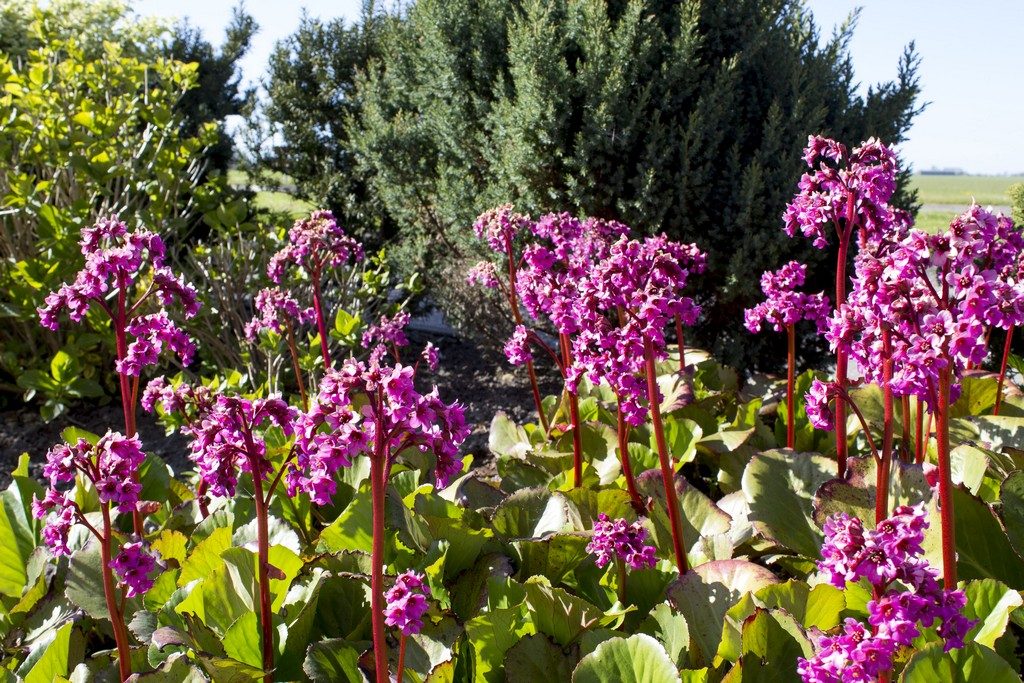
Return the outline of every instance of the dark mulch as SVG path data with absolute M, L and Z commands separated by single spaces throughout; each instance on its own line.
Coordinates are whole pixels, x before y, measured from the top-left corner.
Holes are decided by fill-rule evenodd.
M 467 420 L 473 427 L 473 432 L 462 449 L 473 454 L 476 466 L 485 464 L 490 456 L 487 447 L 489 425 L 496 411 L 504 411 L 519 422 L 532 419 L 534 409 L 527 377 L 522 369 L 510 366 L 500 354 L 457 337 L 413 333 L 412 348 L 418 350 L 429 339 L 439 348 L 440 366 L 436 375 L 422 373 L 423 379 L 437 384 L 443 399 L 447 401 L 459 400 L 465 408 Z M 38 477 L 48 448 L 61 440 L 61 432 L 71 425 L 100 435 L 110 429 L 123 431 L 123 417 L 118 401 L 103 405 L 80 404 L 72 407 L 66 415 L 47 423 L 42 420 L 34 406 L 0 413 L 0 488 L 5 488 L 21 453 L 30 454 L 33 475 Z M 192 467 L 187 458 L 187 440 L 179 434 L 167 435 L 161 425 L 140 410 L 138 418 L 139 434 L 147 451 L 154 452 L 166 460 L 177 473 Z M 539 369 L 545 378 L 542 389 L 545 394 L 557 392 L 560 383 L 551 369 Z

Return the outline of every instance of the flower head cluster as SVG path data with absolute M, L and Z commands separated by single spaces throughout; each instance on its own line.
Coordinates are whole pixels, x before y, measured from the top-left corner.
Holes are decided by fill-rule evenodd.
M 765 272 L 761 278 L 761 288 L 767 299 L 744 312 L 746 328 L 753 333 L 760 333 L 763 324 L 770 324 L 776 332 L 781 332 L 788 326 L 803 320 L 814 322 L 820 332 L 824 331 L 825 325 L 831 310 L 830 301 L 824 293 L 810 294 L 795 291 L 797 287 L 803 286 L 806 276 L 806 266 L 796 261 L 791 261 L 775 272 Z
M 32 506 L 33 515 L 39 519 L 44 519 L 43 540 L 55 555 L 69 555 L 71 551 L 68 545 L 69 534 L 75 524 L 81 523 L 94 530 L 86 521 L 73 497 L 71 489 L 77 476 L 81 475 L 92 483 L 101 502 L 113 506 L 121 513 L 130 513 L 137 509 L 141 487 L 132 477 L 146 459 L 140 441 L 134 437 L 127 437 L 115 432 L 108 432 L 94 445 L 82 438 L 73 443 L 56 444 L 47 454 L 43 472 L 49 483 L 44 499 L 33 499 Z M 111 564 L 127 587 L 129 597 L 145 592 L 152 584 L 149 575 L 153 568 L 153 558 L 149 556 L 141 542 L 125 544 L 120 555 Z
M 145 411 L 153 413 L 158 403 L 166 414 L 178 413 L 185 418 L 185 425 L 182 430 L 187 434 L 191 434 L 189 425 L 199 416 L 203 415 L 213 407 L 214 397 L 209 388 L 203 385 L 193 385 L 183 382 L 173 386 L 163 377 L 157 377 L 149 382 L 143 393 L 140 403 Z
M 381 344 L 395 348 L 407 346 L 409 341 L 405 333 L 405 328 L 408 324 L 411 316 L 407 311 L 401 311 L 390 317 L 382 316 L 377 324 L 370 326 L 364 333 L 361 341 L 363 348 L 369 348 L 375 344 Z
M 497 276 L 496 269 L 493 263 L 486 261 L 481 261 L 476 264 L 467 272 L 466 281 L 468 285 L 480 285 L 489 289 L 498 289 L 499 283 Z
M 803 159 L 812 171 L 803 175 L 799 183 L 799 192 L 787 207 L 783 216 L 785 232 L 791 237 L 798 232 L 811 239 L 815 247 L 823 250 L 828 244 L 827 230 L 831 224 L 845 231 L 853 230 L 854 225 L 846 225 L 847 211 L 853 211 L 855 224 L 868 237 L 885 231 L 894 223 L 900 221 L 900 214 L 888 204 L 896 188 L 897 161 L 893 151 L 873 137 L 850 152 L 844 144 L 819 136 L 809 136 Z
M 892 360 L 893 375 L 890 385 L 895 396 L 914 395 L 929 403 L 936 401 L 935 391 L 941 371 L 951 370 L 955 381 L 968 365 L 982 362 L 986 354 L 985 332 L 988 327 L 1006 328 L 1024 323 L 1024 283 L 1019 262 L 1024 242 L 1010 220 L 974 206 L 953 221 L 947 231 L 935 235 L 912 229 L 896 239 L 878 243 L 874 249 L 860 252 L 856 261 L 856 274 L 849 298 L 832 316 L 826 336 L 833 348 L 845 348 L 871 381 L 881 384 L 884 361 Z
M 42 326 L 55 330 L 59 328 L 59 314 L 66 310 L 72 321 L 81 322 L 94 302 L 104 309 L 118 327 L 123 328 L 132 339 L 124 356 L 117 361 L 117 372 L 138 377 L 143 367 L 154 364 L 165 347 L 176 353 L 185 364 L 191 363 L 195 352 L 194 344 L 170 319 L 165 308 L 176 303 L 182 307 L 186 318 L 192 318 L 200 308 L 196 290 L 173 273 L 165 264 L 165 247 L 159 236 L 146 230 L 129 231 L 124 223 L 111 217 L 83 230 L 80 245 L 86 263 L 73 282 L 64 284 L 45 298 L 45 305 L 37 310 Z M 133 304 L 126 299 L 135 286 L 141 282 L 146 266 L 151 266 L 151 282 L 142 297 Z M 138 314 L 145 300 L 154 294 L 159 302 L 159 309 L 156 313 Z M 116 292 L 116 301 L 107 301 L 112 292 Z
M 596 556 L 595 564 L 602 568 L 616 558 L 621 559 L 632 569 L 652 568 L 656 563 L 656 548 L 652 545 L 644 545 L 648 533 L 639 521 L 630 524 L 624 519 L 611 520 L 605 513 L 599 513 L 599 519 L 594 526 L 593 537 L 585 550 Z
M 290 326 L 306 324 L 314 320 L 314 313 L 312 308 L 302 308 L 296 299 L 287 292 L 279 287 L 260 289 L 255 298 L 255 313 L 253 318 L 245 327 L 246 338 L 250 341 L 256 340 L 262 331 L 269 330 L 279 334 L 284 334 Z
M 799 660 L 798 671 L 805 683 L 836 683 L 848 681 L 875 681 L 882 672 L 892 670 L 893 659 L 899 648 L 911 645 L 922 629 L 935 625 L 939 636 L 944 639 L 946 651 L 964 646 L 963 639 L 975 623 L 962 616 L 967 597 L 962 591 L 942 589 L 937 570 L 921 557 L 924 533 L 927 523 L 923 506 L 899 506 L 889 518 L 882 521 L 872 530 L 865 530 L 860 520 L 839 512 L 825 523 L 825 540 L 819 567 L 836 587 L 845 588 L 847 583 L 865 579 L 873 585 L 875 598 L 867 604 L 870 628 L 849 617 L 838 635 L 821 637 L 817 643 L 817 651 L 813 657 Z M 910 590 L 896 590 L 896 584 L 901 584 Z
M 419 633 L 423 627 L 423 616 L 429 609 L 428 598 L 430 594 L 430 589 L 422 575 L 412 571 L 406 571 L 397 577 L 394 586 L 385 593 L 385 623 L 389 626 L 397 628 L 405 636 L 410 636 Z
M 667 357 L 664 328 L 677 316 L 686 326 L 695 323 L 701 308 L 683 292 L 690 276 L 704 271 L 707 256 L 694 245 L 672 242 L 663 235 L 639 240 L 631 240 L 624 236 L 611 245 L 607 256 L 598 263 L 580 285 L 582 293 L 578 307 L 581 323 L 573 348 L 579 366 L 593 382 L 606 381 L 618 394 L 624 415 L 630 424 L 640 425 L 646 417 L 646 384 L 641 374 L 647 344 L 658 359 Z
M 815 428 L 831 432 L 835 427 L 835 416 L 830 405 L 837 395 L 836 385 L 834 383 L 824 382 L 815 377 L 806 395 L 805 400 L 806 413 L 810 422 Z
M 266 455 L 266 444 L 261 431 L 272 424 L 278 426 L 287 437 L 293 435 L 299 411 L 277 397 L 251 400 L 236 396 L 221 395 L 208 400 L 183 431 L 191 436 L 190 456 L 195 464 L 201 480 L 207 484 L 210 494 L 220 497 L 233 497 L 237 484 L 239 471 L 248 471 L 255 477 L 263 478 L 273 469 Z M 172 406 L 184 410 L 189 391 L 180 387 L 176 390 L 155 391 L 147 402 L 151 406 L 158 395 Z M 192 390 L 192 398 L 197 393 Z
M 110 563 L 110 568 L 114 570 L 120 580 L 126 587 L 126 597 L 130 598 L 142 595 L 150 589 L 154 582 L 151 575 L 156 566 L 156 559 L 148 551 L 142 542 L 135 541 L 123 544 L 119 553 Z
M 507 255 L 511 245 L 519 233 L 530 225 L 530 218 L 521 214 L 515 213 L 511 204 L 505 204 L 489 210 L 480 215 L 475 222 L 473 228 L 475 233 L 478 238 L 487 240 L 488 244 L 493 251 Z
M 415 368 L 401 365 L 385 366 L 372 357 L 366 363 L 349 358 L 340 369 L 329 371 L 322 379 L 316 401 L 297 421 L 297 459 L 288 472 L 286 480 L 291 493 L 300 490 L 307 492 L 317 504 L 328 504 L 337 489 L 332 475 L 340 468 L 350 466 L 354 457 L 363 453 L 378 457 L 387 457 L 389 465 L 406 447 L 416 447 L 436 456 L 435 477 L 438 488 L 444 488 L 463 466 L 457 455 L 459 447 L 469 434 L 462 408 L 458 403 L 446 404 L 440 398 L 436 387 L 427 394 L 418 393 L 414 385 Z
M 347 235 L 337 223 L 332 213 L 326 210 L 316 210 L 308 218 L 297 220 L 288 233 L 288 244 L 275 254 L 268 265 L 268 275 L 273 282 L 280 284 L 285 277 L 289 265 L 295 265 L 306 271 L 310 276 L 319 275 L 324 265 L 337 267 L 351 260 L 360 261 L 365 257 L 362 245 L 355 239 Z

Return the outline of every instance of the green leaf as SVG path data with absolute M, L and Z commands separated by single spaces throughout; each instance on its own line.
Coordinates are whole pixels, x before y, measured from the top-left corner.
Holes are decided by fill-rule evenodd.
M 627 638 L 613 638 L 602 643 L 591 653 L 582 659 L 572 675 L 572 683 L 668 683 L 680 680 L 679 674 L 669 656 L 661 645 L 653 638 L 645 634 L 636 634 Z
M 798 657 L 810 657 L 813 653 L 812 645 L 791 614 L 780 610 L 766 610 L 757 608 L 752 618 L 747 619 L 743 625 L 740 664 L 743 683 L 790 681 L 797 683 L 801 680 L 796 671 L 795 663 Z
M 504 455 L 522 457 L 533 449 L 528 435 L 523 427 L 519 426 L 503 412 L 499 411 L 492 420 L 489 435 L 488 446 L 492 453 L 499 456 Z
M 1018 554 L 1024 554 L 1024 470 L 1013 472 L 1004 480 L 1000 488 L 1000 497 L 1002 517 L 1005 524 L 1008 536 L 1014 548 Z
M 953 493 L 958 573 L 962 579 L 973 579 L 992 578 L 997 579 L 1018 590 L 1024 589 L 1024 561 L 1013 549 L 1001 522 L 988 504 L 959 487 L 954 487 Z
M 900 678 L 901 683 L 935 683 L 939 681 L 946 683 L 1019 683 L 1020 678 L 1009 664 L 991 649 L 978 643 L 968 642 L 964 648 L 943 653 L 943 642 L 935 642 L 917 651 L 908 662 Z
M 759 454 L 750 461 L 743 474 L 742 489 L 750 505 L 749 518 L 760 533 L 782 546 L 805 556 L 818 558 L 822 535 L 813 518 L 813 496 L 819 487 L 834 476 L 836 466 L 833 460 L 814 454 L 775 450 Z
M 370 552 L 372 548 L 372 507 L 368 484 L 362 486 L 349 504 L 336 520 L 321 532 L 319 540 L 319 548 L 325 552 L 355 551 Z
M 539 538 L 565 529 L 569 523 L 568 499 L 562 494 L 542 488 L 520 490 L 507 498 L 496 508 L 492 520 L 492 526 L 496 532 L 510 538 Z
M 221 556 L 224 551 L 231 547 L 232 531 L 230 527 L 218 527 L 205 539 L 196 545 L 192 552 L 182 564 L 178 580 L 178 585 L 183 586 L 196 579 L 203 579 L 222 566 Z
M 538 632 L 552 636 L 564 648 L 571 643 L 585 630 L 597 624 L 603 615 L 602 611 L 596 606 L 559 588 L 552 587 L 544 580 L 537 577 L 533 577 L 525 583 L 527 597 L 526 602 L 532 621 Z
M 504 658 L 505 680 L 509 683 L 561 683 L 571 678 L 576 661 L 566 655 L 562 649 L 548 637 L 538 633 L 523 637 L 507 651 Z
M 81 634 L 74 631 L 74 623 L 66 623 L 57 630 L 45 649 L 39 644 L 35 646 L 38 650 L 29 656 L 19 670 L 19 675 L 23 677 L 24 683 L 49 683 L 67 676 L 76 662 L 80 661 L 84 650 Z M 31 666 L 24 671 L 26 665 Z
M 994 649 L 996 642 L 1005 632 L 1012 613 L 1024 604 L 1024 600 L 1020 593 L 993 579 L 982 580 L 969 582 L 965 588 L 967 603 L 964 613 L 966 617 L 979 622 L 971 630 L 965 641 L 973 641 Z
M 504 654 L 524 635 L 536 632 L 534 625 L 522 617 L 522 609 L 518 607 L 491 610 L 481 614 L 467 622 L 465 626 L 468 642 L 472 644 L 477 680 L 483 680 L 489 683 L 499 683 L 504 681 Z
M 225 653 L 231 658 L 258 668 L 262 668 L 262 654 L 261 635 L 258 618 L 255 612 L 245 612 L 226 630 L 222 641 Z
M 847 606 L 843 591 L 829 584 L 819 584 L 812 588 L 804 581 L 790 580 L 784 583 L 767 586 L 755 593 L 755 602 L 761 607 L 769 609 L 781 609 L 792 615 L 805 628 L 817 628 L 825 632 L 835 627 L 840 623 L 840 615 Z
M 766 586 L 777 583 L 778 579 L 764 567 L 742 560 L 723 560 L 706 563 L 695 568 L 675 581 L 668 589 L 669 602 L 684 616 L 689 627 L 693 649 L 690 654 L 697 664 L 711 664 L 717 654 L 721 640 L 726 613 L 746 593 L 755 593 Z
M 660 603 L 653 608 L 648 618 L 641 626 L 641 632 L 656 637 L 664 647 L 671 660 L 679 667 L 683 665 L 689 647 L 690 639 L 689 629 L 685 617 L 681 614 L 675 613 L 668 603 Z
M 80 371 L 80 367 L 78 362 L 75 358 L 64 351 L 60 350 L 53 357 L 50 364 L 50 369 L 52 377 L 60 383 L 67 383 L 77 375 Z

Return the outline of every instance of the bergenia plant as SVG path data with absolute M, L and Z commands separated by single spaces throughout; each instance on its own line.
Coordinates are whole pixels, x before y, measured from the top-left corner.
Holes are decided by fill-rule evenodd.
M 949 230 L 935 235 L 913 229 L 894 247 L 877 256 L 866 255 L 858 260 L 858 288 L 870 291 L 870 297 L 860 297 L 841 307 L 830 323 L 829 340 L 855 359 L 873 381 L 887 383 L 896 396 L 910 395 L 927 405 L 935 415 L 943 546 L 943 575 L 948 588 L 956 584 L 949 432 L 950 407 L 959 395 L 961 374 L 972 364 L 980 362 L 986 354 L 985 327 L 1019 325 L 1024 318 L 1024 286 L 1018 279 L 1015 259 L 1005 259 L 1013 265 L 1002 267 L 989 256 L 992 245 L 999 245 L 999 220 L 976 205 L 952 222 Z M 891 352 L 891 369 L 879 377 L 877 352 L 884 334 Z
M 254 305 L 255 315 L 245 327 L 246 338 L 251 342 L 255 342 L 262 332 L 270 331 L 284 338 L 288 347 L 303 409 L 308 408 L 308 399 L 299 359 L 295 330 L 315 320 L 315 313 L 312 307 L 302 308 L 295 298 L 279 287 L 261 289 L 256 295 Z
M 379 345 L 384 346 L 390 353 L 396 363 L 401 362 L 401 348 L 409 345 L 409 340 L 405 333 L 405 328 L 409 323 L 411 316 L 407 311 L 401 311 L 390 317 L 382 315 L 377 323 L 370 326 L 363 334 L 361 343 L 364 348 L 371 349 Z
M 312 305 L 321 347 L 321 353 L 325 368 L 331 368 L 331 359 L 323 293 L 323 283 L 327 268 L 336 268 L 346 263 L 361 261 L 364 257 L 363 247 L 358 241 L 348 235 L 337 223 L 332 213 L 326 210 L 316 210 L 308 218 L 297 220 L 288 233 L 288 244 L 272 257 L 268 266 L 268 275 L 273 282 L 280 285 L 290 275 L 301 275 L 308 278 L 311 287 Z
M 34 516 L 45 520 L 43 539 L 54 555 L 70 555 L 69 533 L 76 524 L 84 526 L 94 537 L 100 546 L 102 583 L 107 610 L 112 626 L 116 645 L 120 678 L 123 682 L 132 674 L 129 632 L 124 618 L 125 600 L 145 593 L 153 584 L 152 573 L 156 565 L 155 560 L 139 537 L 125 538 L 116 530 L 115 517 L 116 513 L 131 514 L 139 510 L 141 486 L 132 477 L 145 459 L 140 440 L 114 432 L 108 432 L 94 444 L 82 439 L 73 444 L 63 443 L 54 446 L 47 454 L 43 472 L 49 484 L 44 499 L 33 499 L 32 508 Z M 74 486 L 78 476 L 91 483 L 99 501 L 101 524 L 94 525 L 75 501 Z M 121 547 L 114 556 L 115 545 Z
M 329 371 L 321 381 L 319 392 L 309 411 L 302 415 L 297 424 L 297 457 L 286 476 L 289 492 L 307 492 L 315 504 L 329 504 L 336 491 L 334 475 L 341 467 L 349 467 L 361 454 L 369 457 L 372 510 L 372 549 L 371 590 L 373 649 L 378 683 L 389 681 L 385 619 L 384 569 L 385 565 L 385 496 L 392 466 L 406 449 L 417 449 L 435 455 L 435 487 L 444 489 L 462 469 L 458 448 L 470 433 L 460 404 L 442 402 L 436 387 L 429 393 L 419 394 L 414 383 L 417 367 L 380 364 L 387 348 L 379 344 L 366 362 L 348 358 L 339 369 Z M 422 359 L 429 364 L 436 356 L 427 348 Z
M 697 320 L 701 309 L 691 298 L 682 294 L 690 275 L 704 271 L 706 256 L 694 245 L 679 244 L 661 236 L 647 238 L 641 241 L 622 236 L 610 248 L 608 254 L 580 284 L 583 294 L 578 306 L 583 328 L 590 330 L 589 338 L 584 335 L 580 350 L 590 347 L 584 364 L 594 376 L 609 382 L 622 400 L 621 411 L 632 424 L 639 424 L 645 418 L 637 408 L 646 398 L 646 413 L 650 418 L 655 438 L 671 526 L 677 567 L 681 575 L 687 571 L 687 560 L 675 484 L 675 466 L 667 445 L 661 414 L 661 395 L 657 383 L 657 361 L 667 357 L 665 327 L 678 316 L 690 326 Z M 646 379 L 646 387 L 636 380 L 642 370 Z M 608 323 L 611 315 L 619 316 L 619 325 Z M 638 366 L 637 359 L 642 359 L 642 368 Z
M 267 683 L 271 682 L 274 665 L 273 621 L 270 581 L 273 570 L 269 558 L 269 510 L 273 496 L 291 459 L 291 454 L 275 465 L 268 456 L 265 432 L 275 426 L 287 437 L 293 436 L 300 412 L 278 397 L 251 399 L 228 395 L 211 396 L 209 392 L 183 384 L 173 388 L 161 380 L 154 380 L 146 389 L 145 406 L 151 409 L 158 400 L 166 412 L 178 411 L 187 415 L 187 424 L 182 430 L 191 437 L 190 454 L 206 492 L 214 498 L 229 499 L 236 497 L 240 475 L 245 472 L 251 476 L 257 535 L 257 590 L 259 598 L 259 625 L 261 637 L 262 664 Z
M 795 386 L 795 324 L 803 320 L 814 322 L 820 333 L 824 331 L 826 321 L 831 311 L 830 299 L 822 293 L 809 294 L 796 291 L 797 287 L 803 286 L 806 276 L 806 265 L 792 260 L 775 272 L 765 272 L 761 278 L 761 288 L 766 297 L 764 301 L 744 312 L 746 328 L 753 333 L 759 333 L 764 325 L 771 325 L 776 332 L 786 331 L 787 337 L 787 447 L 793 449 L 795 444 L 794 390 Z
M 521 257 L 514 248 L 517 235 L 530 224 L 529 217 L 514 212 L 512 204 L 506 204 L 487 211 L 480 215 L 474 223 L 473 229 L 479 239 L 485 239 L 492 251 L 502 256 L 508 276 L 508 283 L 503 282 L 498 276 L 495 265 L 485 260 L 472 267 L 467 275 L 467 282 L 472 285 L 479 285 L 500 291 L 508 302 L 517 330 L 522 327 L 525 333 L 524 322 L 520 308 L 517 288 L 518 272 L 521 267 Z M 520 358 L 515 364 L 525 365 L 530 382 L 532 394 L 540 425 L 545 433 L 549 430 L 532 358 L 527 355 Z
M 798 232 L 813 240 L 814 246 L 822 250 L 827 247 L 831 225 L 838 239 L 838 251 L 835 280 L 835 305 L 840 306 L 846 301 L 847 259 L 851 239 L 856 233 L 863 242 L 875 235 L 886 232 L 900 216 L 888 203 L 896 188 L 897 158 L 888 147 L 873 138 L 850 151 L 842 143 L 819 136 L 810 136 L 803 157 L 811 171 L 803 175 L 799 183 L 799 191 L 783 214 L 785 232 L 792 237 Z M 840 478 L 846 472 L 847 444 L 845 406 L 841 403 L 836 406 L 836 446 L 838 471 Z M 842 391 L 847 387 L 848 361 L 844 349 L 836 351 L 836 381 Z
M 125 223 L 110 217 L 82 230 L 81 251 L 85 258 L 85 265 L 73 282 L 64 284 L 45 298 L 45 304 L 37 310 L 41 325 L 52 330 L 58 330 L 60 313 L 65 310 L 73 322 L 80 323 L 94 304 L 103 310 L 110 319 L 115 339 L 116 358 L 115 367 L 118 376 L 126 435 L 130 437 L 136 434 L 136 415 L 140 377 L 143 368 L 156 364 L 164 348 L 173 351 L 186 366 L 191 362 L 195 353 L 194 343 L 170 318 L 166 308 L 177 303 L 186 318 L 194 317 L 200 308 L 196 290 L 172 272 L 166 264 L 165 246 L 159 236 L 142 228 L 130 233 Z M 133 524 L 136 534 L 143 535 L 143 521 L 140 511 L 133 511 Z M 137 484 L 139 474 L 136 468 L 128 474 Z
M 976 622 L 968 620 L 962 613 L 967 601 L 963 591 L 942 588 L 937 573 L 922 556 L 924 531 L 928 525 L 923 504 L 913 507 L 901 506 L 874 528 L 865 530 L 860 519 L 840 513 L 829 518 L 824 525 L 825 536 L 819 568 L 834 586 L 845 590 L 848 584 L 864 580 L 871 585 L 873 599 L 867 603 L 868 625 L 853 618 L 846 618 L 838 635 L 820 635 L 813 656 L 798 659 L 798 672 L 805 683 L 865 683 L 889 679 L 900 649 L 912 647 L 924 629 L 934 627 L 947 652 L 964 646 L 964 639 Z

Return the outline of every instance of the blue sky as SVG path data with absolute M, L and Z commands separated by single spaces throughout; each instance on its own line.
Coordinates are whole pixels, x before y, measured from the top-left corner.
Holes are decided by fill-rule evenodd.
M 857 6 L 862 10 L 851 48 L 856 73 L 863 86 L 893 78 L 904 46 L 914 39 L 922 59 L 921 78 L 924 99 L 932 104 L 918 117 L 903 148 L 904 155 L 918 170 L 933 167 L 957 167 L 973 173 L 1024 173 L 1024 142 L 1020 122 L 1024 113 L 1024 89 L 1019 78 L 1024 71 L 1024 51 L 1018 45 L 1024 31 L 1024 0 L 857 0 L 808 0 L 808 4 L 827 34 Z M 242 65 L 247 80 L 259 80 L 274 42 L 290 34 L 298 26 L 301 7 L 322 18 L 359 16 L 360 0 L 306 0 L 295 4 L 282 0 L 249 0 L 245 6 L 262 27 L 251 52 Z M 219 41 L 234 4 L 228 0 L 175 0 L 172 11 L 165 0 L 137 0 L 133 5 L 140 14 L 184 16 L 211 38 Z

